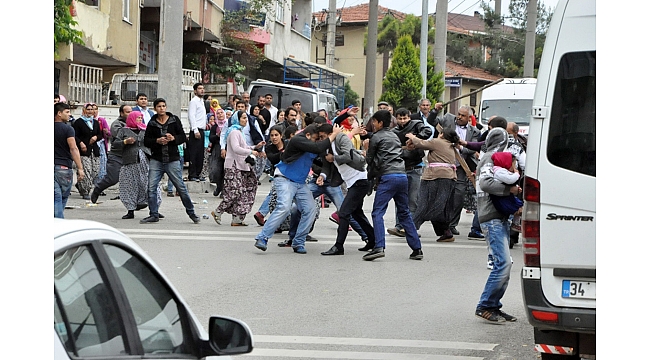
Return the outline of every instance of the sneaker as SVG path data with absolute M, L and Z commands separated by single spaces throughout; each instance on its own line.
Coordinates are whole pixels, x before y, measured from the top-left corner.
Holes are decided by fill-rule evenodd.
M 330 215 L 329 220 L 337 224 L 339 223 L 339 217 L 337 212 L 335 212 Z
M 316 242 L 319 240 L 309 235 L 307 235 L 305 241 L 310 242 Z
M 500 316 L 504 318 L 506 322 L 513 322 L 517 321 L 517 318 L 514 316 L 510 315 L 506 313 L 501 310 L 496 310 L 495 313 Z
M 173 192 L 168 192 L 167 195 L 167 197 L 174 197 L 175 196 Z
M 423 258 L 423 253 L 421 249 L 417 249 L 412 252 L 409 258 L 413 260 L 422 260 Z
M 483 234 L 477 232 L 471 231 L 470 231 L 468 235 L 468 238 L 471 239 L 476 239 L 483 240 L 485 238 Z
M 301 245 L 301 246 L 294 247 L 293 250 L 295 253 L 302 254 L 306 254 L 307 252 L 304 246 Z
M 267 240 L 259 239 L 257 239 L 255 243 L 255 247 L 263 251 L 266 251 L 267 249 Z
M 494 266 L 494 264 L 492 260 L 488 260 L 487 263 L 487 269 L 492 270 L 493 270 Z
M 371 261 L 375 259 L 385 257 L 384 249 L 382 248 L 374 248 L 374 249 L 363 256 L 362 259 L 367 261 Z
M 254 218 L 259 226 L 263 226 L 265 222 L 265 221 L 264 217 L 259 211 L 254 214 Z
M 441 236 L 435 241 L 440 242 L 454 242 L 455 240 L 455 238 L 450 234 L 446 234 Z
M 405 231 L 402 229 L 394 228 L 391 228 L 387 229 L 387 231 L 388 233 L 395 236 L 404 237 L 406 236 Z
M 192 214 L 188 216 L 190 217 L 190 218 L 194 223 L 195 224 L 196 224 L 200 223 L 200 219 L 196 214 Z
M 499 310 L 493 312 L 488 310 L 484 310 L 478 309 L 474 312 L 476 316 L 485 320 L 492 323 L 502 323 L 506 322 L 506 320 L 503 316 L 499 315 Z
M 140 220 L 141 225 L 142 224 L 149 223 L 154 223 L 159 221 L 159 217 L 151 215 L 145 218 Z

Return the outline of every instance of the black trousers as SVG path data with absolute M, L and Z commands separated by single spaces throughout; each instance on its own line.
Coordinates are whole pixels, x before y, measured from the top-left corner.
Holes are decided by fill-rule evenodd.
M 465 195 L 467 191 L 467 183 L 468 179 L 462 167 L 459 166 L 456 171 L 457 176 L 457 180 L 455 184 L 454 199 L 454 215 L 448 227 L 456 227 L 459 223 L 464 203 Z
M 374 230 L 368 219 L 363 212 L 363 203 L 368 191 L 369 183 L 367 179 L 359 179 L 349 189 L 340 207 L 337 211 L 339 222 L 337 232 L 337 237 L 335 245 L 341 250 L 348 234 L 350 216 L 356 220 L 368 237 L 368 244 L 373 245 L 375 242 Z
M 188 155 L 184 158 L 189 162 L 188 174 L 188 178 L 199 178 L 203 167 L 204 156 L 205 138 L 205 130 L 199 129 L 200 136 L 197 140 L 193 131 L 188 135 L 187 150 Z
M 93 192 L 97 195 L 101 194 L 105 189 L 118 183 L 119 179 L 119 175 L 122 164 L 122 158 L 109 152 L 107 156 L 106 171 L 106 175 L 94 186 Z

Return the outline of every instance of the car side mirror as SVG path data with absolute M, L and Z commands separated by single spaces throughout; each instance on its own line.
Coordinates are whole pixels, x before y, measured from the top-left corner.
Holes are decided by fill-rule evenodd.
M 210 349 L 213 354 L 204 354 L 207 355 L 234 355 L 250 353 L 253 349 L 253 343 L 252 334 L 249 327 L 243 322 L 239 320 L 231 318 L 219 316 L 212 316 L 209 321 L 209 345 Z

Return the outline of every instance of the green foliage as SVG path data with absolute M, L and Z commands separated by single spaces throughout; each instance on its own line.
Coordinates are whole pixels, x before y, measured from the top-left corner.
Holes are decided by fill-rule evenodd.
M 396 20 L 393 15 L 389 13 L 378 23 L 377 46 L 378 53 L 382 53 L 386 51 L 392 51 L 397 45 L 398 39 L 405 34 L 411 36 L 412 41 L 416 46 L 420 44 L 421 24 L 421 18 L 408 13 L 403 21 Z M 429 17 L 429 27 L 428 38 L 430 44 L 435 37 L 435 33 L 433 17 Z M 367 45 L 367 31 L 366 31 L 364 43 L 364 46 Z
M 350 83 L 347 79 L 344 86 L 345 94 L 344 92 L 345 103 L 343 107 L 347 107 L 351 105 L 358 106 L 359 104 L 359 95 L 351 88 Z
M 511 0 L 509 4 L 509 9 L 510 15 L 507 19 L 514 24 L 514 27 L 521 29 L 526 29 L 527 23 L 527 12 L 528 0 Z M 536 34 L 544 34 L 547 32 L 552 14 L 550 7 L 546 7 L 542 2 L 538 0 L 537 5 Z
M 78 24 L 71 15 L 69 9 L 72 0 L 54 0 L 54 40 L 55 58 L 58 54 L 58 45 L 63 44 L 67 45 L 72 44 L 77 44 L 84 45 L 84 41 L 82 40 L 83 32 L 75 29 L 74 26 Z
M 421 90 L 423 85 L 421 75 L 419 71 L 419 58 L 415 47 L 409 35 L 403 35 L 399 39 L 393 54 L 393 59 L 391 65 L 386 74 L 383 84 L 385 90 L 379 99 L 381 101 L 386 101 L 398 107 L 406 107 L 414 111 L 421 96 Z
M 443 95 L 445 90 L 444 74 L 442 71 L 438 72 L 434 72 L 435 63 L 434 59 L 430 50 L 432 46 L 429 46 L 427 61 L 427 72 L 426 97 L 433 103 Z

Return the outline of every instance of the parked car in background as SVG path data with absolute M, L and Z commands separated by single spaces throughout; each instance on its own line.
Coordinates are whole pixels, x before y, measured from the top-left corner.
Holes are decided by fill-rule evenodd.
M 209 332 L 205 331 L 187 304 L 151 258 L 132 240 L 112 227 L 94 221 L 54 219 L 54 359 L 112 358 L 199 359 L 211 356 L 232 355 L 248 353 L 253 350 L 253 339 L 249 327 L 239 320 L 220 316 L 212 316 L 209 321 Z

